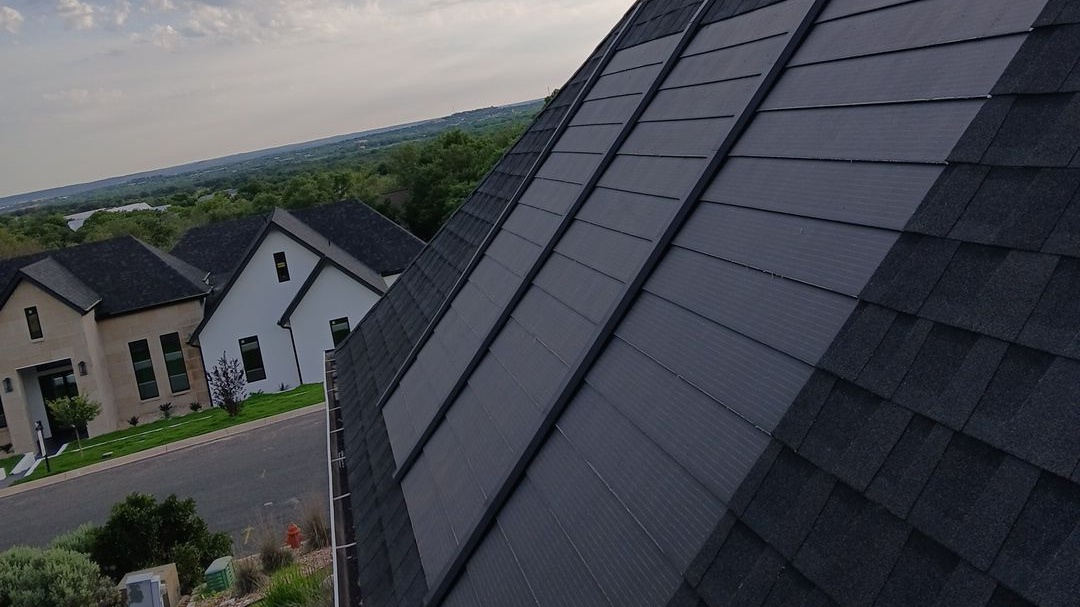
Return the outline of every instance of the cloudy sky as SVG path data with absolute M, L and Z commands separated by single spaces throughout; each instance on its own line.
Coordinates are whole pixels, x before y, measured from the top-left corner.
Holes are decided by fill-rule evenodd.
M 83 182 L 247 151 L 540 97 L 564 82 L 632 2 L 623 0 L 0 0 L 0 196 Z

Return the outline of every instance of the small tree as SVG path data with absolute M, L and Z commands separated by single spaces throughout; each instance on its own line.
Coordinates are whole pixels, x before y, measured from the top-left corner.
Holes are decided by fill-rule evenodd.
M 215 365 L 210 371 L 208 379 L 211 390 L 211 395 L 216 404 L 224 408 L 230 417 L 234 417 L 240 413 L 243 402 L 247 396 L 246 389 L 246 379 L 244 371 L 239 361 L 235 359 L 228 359 L 224 351 Z
M 50 401 L 47 404 L 55 419 L 61 424 L 75 429 L 78 447 L 81 455 L 81 433 L 86 430 L 87 425 L 101 413 L 101 405 L 81 395 L 71 397 L 64 397 Z

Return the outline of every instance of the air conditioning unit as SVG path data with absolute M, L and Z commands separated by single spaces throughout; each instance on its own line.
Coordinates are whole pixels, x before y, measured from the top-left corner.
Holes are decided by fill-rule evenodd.
M 129 576 L 126 580 L 127 606 L 132 607 L 166 607 L 165 590 L 160 577 L 153 573 L 145 573 Z

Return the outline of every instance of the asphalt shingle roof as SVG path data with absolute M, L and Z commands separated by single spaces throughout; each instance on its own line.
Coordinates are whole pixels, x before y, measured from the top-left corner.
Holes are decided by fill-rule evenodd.
M 1077 3 L 1054 0 L 647 0 L 600 47 L 583 70 L 599 70 L 536 173 L 507 204 L 506 222 L 481 224 L 494 232 L 473 263 L 450 263 L 435 254 L 463 218 L 455 218 L 337 353 L 355 551 L 349 579 L 366 605 L 902 606 L 927 605 L 1075 607 L 1080 604 L 1080 379 L 1080 244 L 1080 52 Z
M 131 237 L 120 238 L 82 245 L 65 249 L 0 261 L 0 276 L 5 292 L 9 292 L 21 277 L 29 278 L 47 288 L 72 305 L 86 311 L 98 300 L 97 312 L 99 316 L 118 315 L 177 301 L 206 295 L 209 288 L 201 279 L 200 273 L 181 261 Z

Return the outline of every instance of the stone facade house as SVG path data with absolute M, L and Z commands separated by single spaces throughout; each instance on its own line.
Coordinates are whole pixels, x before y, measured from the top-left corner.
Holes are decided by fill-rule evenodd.
M 132 416 L 157 417 L 160 405 L 170 401 L 177 410 L 186 411 L 191 402 L 210 402 L 200 351 L 187 343 L 187 338 L 202 319 L 204 299 L 210 291 L 204 272 L 129 236 L 0 262 L 0 445 L 11 444 L 15 452 L 27 453 L 37 450 L 34 428 L 39 421 L 50 449 L 74 437 L 74 431 L 56 424 L 45 404 L 49 399 L 81 393 L 102 404 L 102 414 L 87 427 L 91 436 L 125 427 Z

